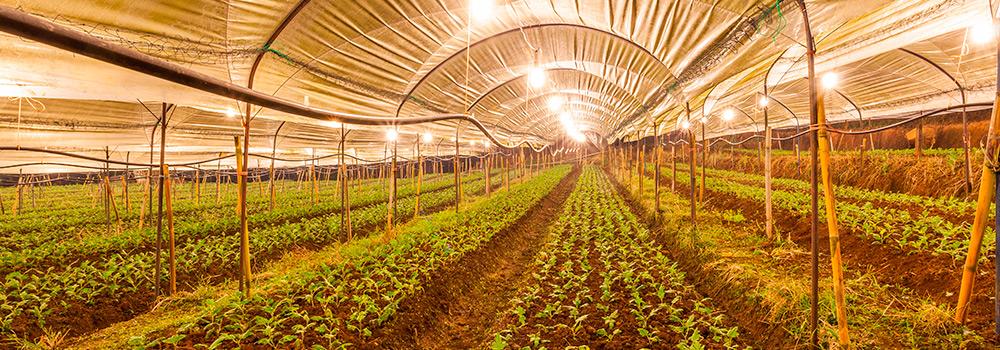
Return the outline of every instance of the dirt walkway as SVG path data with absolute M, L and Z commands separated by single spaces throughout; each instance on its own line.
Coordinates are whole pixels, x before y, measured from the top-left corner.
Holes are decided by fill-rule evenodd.
M 379 339 L 377 347 L 393 349 L 459 349 L 482 348 L 493 338 L 501 314 L 507 310 L 509 301 L 514 297 L 520 286 L 530 275 L 532 261 L 547 237 L 550 224 L 559 216 L 563 205 L 575 185 L 581 170 L 576 167 L 557 187 L 522 218 L 478 249 L 465 255 L 459 260 L 436 271 L 425 284 L 427 288 L 403 304 L 396 316 L 374 339 Z

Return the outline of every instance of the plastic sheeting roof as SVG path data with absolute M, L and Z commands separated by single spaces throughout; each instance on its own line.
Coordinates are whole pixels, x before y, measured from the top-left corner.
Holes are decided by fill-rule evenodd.
M 771 98 L 788 107 L 768 106 L 769 122 L 775 127 L 808 124 L 808 98 L 801 12 L 794 1 L 670 1 L 552 0 L 496 1 L 493 14 L 484 20 L 469 19 L 468 0 L 330 1 L 225 0 L 91 1 L 0 0 L 1 4 L 242 86 L 247 86 L 255 57 L 262 56 L 252 89 L 326 110 L 372 115 L 408 117 L 469 112 L 505 140 L 553 143 L 566 137 L 558 116 L 545 103 L 553 96 L 563 96 L 575 120 L 597 142 L 651 135 L 655 124 L 661 133 L 678 128 L 690 105 L 694 122 L 707 115 L 708 137 L 762 129 L 763 115 L 757 104 L 766 81 Z M 108 146 L 115 158 L 147 159 L 154 118 L 139 101 L 158 113 L 160 101 L 177 104 L 168 133 L 168 162 L 201 159 L 233 149 L 232 136 L 240 133 L 240 122 L 226 112 L 244 110 L 240 103 L 13 36 L 0 33 L 0 97 L 0 131 L 1 144 L 101 153 Z M 828 119 L 839 120 L 899 115 L 961 103 L 958 87 L 942 70 L 955 78 L 966 91 L 969 102 L 991 101 L 995 77 L 995 40 L 977 44 L 970 35 L 972 25 L 990 22 L 988 1 L 933 0 L 929 1 L 815 0 L 806 2 L 817 46 L 817 73 L 836 71 L 841 77 L 837 95 L 828 97 Z M 340 140 L 340 125 L 269 110 L 255 110 L 250 150 L 269 153 L 276 128 L 285 120 L 277 141 L 279 154 L 334 153 Z M 436 140 L 424 152 L 452 154 L 456 122 L 401 127 L 400 154 L 411 155 L 420 133 L 431 132 Z M 366 158 L 382 158 L 386 128 L 349 126 L 348 149 Z M 463 153 L 484 149 L 467 142 L 485 138 L 466 122 L 459 125 Z M 530 88 L 524 78 L 534 66 L 546 70 L 547 82 L 543 88 Z M 34 154 L 4 152 L 0 165 L 49 158 Z M 727 123 L 717 116 L 727 107 L 741 110 L 736 120 Z

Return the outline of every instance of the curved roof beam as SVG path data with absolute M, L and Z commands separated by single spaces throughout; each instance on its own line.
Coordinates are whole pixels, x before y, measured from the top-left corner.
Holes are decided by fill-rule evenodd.
M 499 32 L 480 39 L 453 53 L 443 60 L 434 65 L 433 67 L 417 79 L 415 83 L 411 83 L 396 109 L 395 116 L 398 117 L 403 107 L 410 99 L 412 95 L 423 83 L 427 78 L 431 76 L 441 67 L 454 59 L 463 53 L 468 51 L 475 47 L 495 38 L 514 33 L 520 34 L 521 30 L 552 27 L 567 27 L 586 30 L 595 31 L 619 40 L 633 47 L 638 49 L 659 64 L 669 76 L 673 76 L 668 67 L 650 51 L 643 46 L 630 39 L 609 31 L 585 25 L 572 23 L 543 23 L 514 28 Z
M 619 91 L 631 97 L 635 100 L 639 100 L 635 95 L 604 77 L 593 73 L 575 68 L 558 67 L 543 69 L 547 72 L 572 72 L 582 74 L 600 80 L 608 85 L 615 87 Z M 526 75 L 520 75 L 502 82 L 491 88 L 476 98 L 470 106 L 466 109 L 466 113 L 468 113 L 473 109 L 484 99 L 489 96 L 494 92 L 510 84 L 523 79 Z

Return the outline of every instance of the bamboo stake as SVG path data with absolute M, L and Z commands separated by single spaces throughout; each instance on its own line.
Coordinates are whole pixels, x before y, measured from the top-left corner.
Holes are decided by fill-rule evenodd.
M 353 240 L 351 218 L 351 208 L 348 189 L 350 180 L 348 174 L 344 156 L 345 150 L 345 146 L 347 134 L 342 123 L 341 128 L 340 153 L 339 159 L 340 157 L 338 176 L 340 179 L 341 205 L 342 209 L 341 216 L 341 231 L 343 231 L 346 226 L 347 240 Z
M 162 170 L 162 176 L 164 180 L 166 213 L 169 250 L 168 260 L 169 270 L 169 291 L 168 295 L 172 295 L 176 293 L 176 263 L 175 240 L 173 216 L 172 203 L 172 186 L 169 171 L 169 165 L 164 164 Z
M 157 220 L 157 240 L 156 251 L 155 290 L 156 295 L 160 295 L 161 279 L 161 271 L 162 231 L 162 226 L 164 191 L 164 176 L 159 176 L 158 196 L 159 198 Z M 168 121 L 167 114 L 168 110 L 173 106 L 163 102 L 162 107 L 162 113 L 160 118 L 161 132 L 160 153 L 159 160 L 161 169 L 165 169 L 165 157 L 166 135 Z
M 766 236 L 770 241 L 773 237 L 773 217 L 772 194 L 772 169 L 771 150 L 772 130 L 769 126 L 765 126 L 765 154 L 764 158 L 765 192 L 765 226 Z
M 660 177 L 661 150 L 659 134 L 659 125 L 654 123 L 653 127 L 654 139 L 654 174 L 654 220 L 659 222 L 660 202 L 660 185 L 659 181 Z
M 454 181 L 455 185 L 454 186 L 456 190 L 455 211 L 457 214 L 459 211 L 460 203 L 462 198 L 462 194 L 460 181 L 461 165 L 459 157 L 460 148 L 459 139 L 459 129 L 456 125 L 455 148 L 455 152 L 453 164 Z
M 250 266 L 249 245 L 245 187 L 246 183 L 246 169 L 244 148 L 239 136 L 234 136 L 236 155 L 238 185 L 239 189 L 237 193 L 238 198 L 237 203 L 237 211 L 240 216 L 241 227 L 240 230 L 240 259 L 239 268 L 240 290 L 248 295 L 250 294 Z
M 418 165 L 417 175 L 416 190 L 415 206 L 414 211 L 414 218 L 418 217 L 420 213 L 420 199 L 422 182 L 423 172 L 423 160 L 420 147 L 421 142 L 418 140 L 416 144 L 416 148 Z
M 1000 89 L 998 89 L 995 98 L 993 111 L 991 115 L 986 152 L 982 171 L 975 218 L 973 223 L 967 256 L 964 265 L 958 302 L 954 321 L 961 324 L 965 323 L 968 306 L 971 302 L 972 292 L 974 287 L 977 270 L 977 262 L 982 243 L 983 237 L 988 220 L 989 210 L 994 198 L 994 187 L 996 187 L 996 177 L 997 159 L 1000 152 L 1000 114 Z
M 124 203 L 125 205 L 125 209 L 127 213 L 131 213 L 131 208 L 129 195 L 128 188 L 128 184 L 127 177 L 130 175 L 128 163 L 130 159 L 130 152 L 126 152 L 126 162 L 125 171 L 122 176 L 123 196 Z
M 840 346 L 846 349 L 850 349 L 850 340 L 848 332 L 845 291 L 843 276 L 843 268 L 841 260 L 841 248 L 838 223 L 837 219 L 835 198 L 830 167 L 830 147 L 826 123 L 824 104 L 824 93 L 817 93 L 817 116 L 818 128 L 817 132 L 820 156 L 823 186 L 826 208 L 827 224 L 829 236 L 832 270 L 832 275 L 838 325 L 838 335 Z

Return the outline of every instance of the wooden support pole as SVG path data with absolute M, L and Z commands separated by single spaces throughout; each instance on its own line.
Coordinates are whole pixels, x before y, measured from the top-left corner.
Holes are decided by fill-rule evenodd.
M 699 202 L 704 202 L 705 183 L 706 177 L 707 159 L 709 144 L 708 140 L 705 133 L 705 123 L 701 123 L 701 132 L 703 145 L 702 149 L 701 174 L 699 193 Z
M 347 167 L 344 156 L 347 133 L 342 123 L 341 125 L 341 137 L 339 151 L 339 166 L 338 175 L 340 188 L 341 202 L 341 233 L 343 234 L 346 227 L 346 234 L 348 241 L 353 239 L 351 219 L 351 208 L 348 188 L 350 179 L 347 172 Z
M 659 221 L 660 205 L 660 180 L 661 150 L 659 132 L 659 125 L 654 123 L 653 127 L 654 135 L 653 147 L 654 155 L 654 220 Z
M 417 170 L 416 195 L 414 209 L 414 218 L 419 217 L 420 213 L 420 199 L 422 183 L 423 173 L 424 173 L 423 168 L 424 168 L 423 159 L 420 146 L 421 142 L 419 139 L 416 143 L 417 161 Z
M 766 236 L 770 241 L 773 237 L 773 221 L 772 188 L 772 169 L 771 150 L 772 130 L 769 126 L 765 126 L 765 147 L 764 164 L 765 186 L 765 228 Z
M 128 179 L 130 172 L 128 164 L 130 160 L 130 152 L 126 152 L 126 161 L 125 170 L 121 178 L 122 179 L 123 193 L 123 198 L 126 212 L 131 214 L 131 208 L 129 195 L 128 188 Z
M 996 185 L 996 173 L 998 158 L 1000 151 L 1000 89 L 997 90 L 990 121 L 984 164 L 982 168 L 980 184 L 975 217 L 973 222 L 967 256 L 963 267 L 960 291 L 954 321 L 961 324 L 965 322 L 968 307 L 971 302 L 977 269 L 977 264 L 985 230 L 990 212 L 990 207 L 994 199 L 994 189 Z
M 155 282 L 155 294 L 160 296 L 161 278 L 162 235 L 164 198 L 164 182 L 165 178 L 159 175 L 158 198 L 157 229 L 156 259 Z M 167 131 L 168 119 L 167 113 L 173 106 L 166 103 L 162 103 L 160 121 L 161 131 L 159 159 L 160 169 L 164 169 L 166 165 L 165 160 L 166 132 Z
M 176 255 L 175 244 L 174 223 L 173 219 L 171 181 L 169 171 L 169 165 L 164 164 L 161 170 L 161 176 L 164 180 L 164 190 L 167 222 L 168 242 L 168 264 L 169 282 L 168 295 L 172 295 L 176 293 Z
M 393 141 L 393 147 L 392 156 L 388 172 L 389 186 L 389 194 L 387 210 L 386 237 L 388 239 L 394 238 L 395 234 L 394 229 L 394 218 L 396 211 L 396 185 L 397 181 L 396 177 L 397 159 L 397 152 L 398 142 Z
M 837 219 L 835 195 L 832 182 L 832 176 L 830 166 L 830 146 L 826 123 L 823 93 L 818 93 L 816 101 L 817 105 L 817 133 L 821 164 L 821 168 L 826 209 L 827 225 L 829 236 L 833 286 L 838 326 L 838 333 L 839 345 L 845 349 L 850 349 L 850 340 L 848 332 L 845 291 L 843 275 L 843 268 L 841 258 L 841 249 L 838 223 Z
M 676 163 L 677 156 L 676 155 L 676 145 L 671 143 L 671 169 L 672 173 L 671 182 L 671 192 L 676 191 L 676 178 L 677 174 Z M 668 139 L 669 141 L 669 136 Z
M 818 213 L 818 139 L 816 131 L 810 131 L 810 154 L 811 158 L 810 183 L 811 228 L 810 233 L 811 264 L 810 339 L 812 348 L 819 348 L 818 331 L 818 282 L 819 278 L 818 265 L 818 228 L 819 224 Z M 818 116 L 817 99 L 818 90 L 815 72 L 815 41 L 811 31 L 807 8 L 804 0 L 797 0 L 796 2 L 802 14 L 806 48 L 807 72 L 809 87 L 810 125 L 816 125 Z
M 918 120 L 916 129 L 915 144 L 915 155 L 917 159 L 921 159 L 923 152 L 922 148 L 923 144 L 923 120 Z
M 459 156 L 460 152 L 459 133 L 459 129 L 456 125 L 455 144 L 455 151 L 453 165 L 454 181 L 455 185 L 454 185 L 456 193 L 455 206 L 455 212 L 458 213 L 462 197 L 460 179 L 460 172 L 461 174 L 460 165 L 460 161 Z
M 234 136 L 237 179 L 238 183 L 237 202 L 237 212 L 240 217 L 240 260 L 238 265 L 239 269 L 239 290 L 249 296 L 250 290 L 249 282 L 250 278 L 250 264 L 248 230 L 246 196 L 246 169 L 244 147 L 244 142 L 241 142 L 240 136 Z

